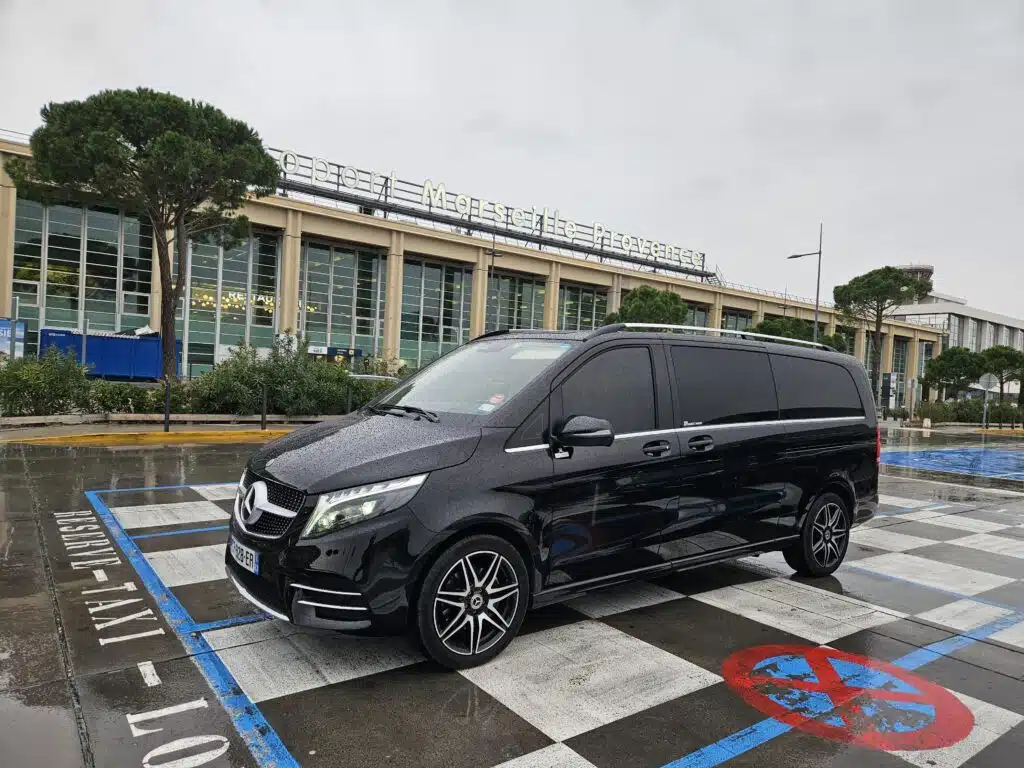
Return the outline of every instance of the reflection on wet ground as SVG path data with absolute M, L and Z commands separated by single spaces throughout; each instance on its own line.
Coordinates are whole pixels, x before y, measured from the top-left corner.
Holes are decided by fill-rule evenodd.
M 829 579 L 796 579 L 777 553 L 598 592 L 530 614 L 521 636 L 496 663 L 459 673 L 438 669 L 406 639 L 358 640 L 270 621 L 235 594 L 217 566 L 230 490 L 252 446 L 82 448 L 0 445 L 0 766 L 228 765 L 394 765 L 529 768 L 602 768 L 715 765 L 999 766 L 1016 764 L 1024 747 L 1024 495 L 992 487 L 1021 488 L 1014 478 L 950 475 L 964 466 L 1004 469 L 1024 444 L 1019 438 L 891 429 L 885 434 L 887 462 L 901 455 L 946 455 L 944 470 L 886 466 L 879 517 L 854 532 L 846 564 Z M 745 701 L 725 674 L 731 660 L 765 645 L 788 648 L 790 666 L 808 663 L 821 675 L 829 672 L 803 650 L 825 644 L 847 659 L 870 657 L 913 672 L 953 693 L 961 701 L 959 726 L 920 741 L 943 746 L 922 751 L 900 736 L 901 749 L 873 749 L 861 732 L 852 744 L 820 736 L 829 729 L 787 725 Z M 911 708 L 914 721 L 872 719 L 872 704 L 834 715 L 813 690 L 797 697 L 833 725 L 847 718 L 896 731 L 930 728 L 943 719 Z M 975 464 L 950 465 L 952 456 L 980 457 Z M 120 489 L 92 498 L 85 491 Z

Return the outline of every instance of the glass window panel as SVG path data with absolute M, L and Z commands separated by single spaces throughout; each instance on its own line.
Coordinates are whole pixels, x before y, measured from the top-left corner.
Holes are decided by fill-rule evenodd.
M 122 290 L 143 294 L 148 294 L 151 290 L 151 282 L 154 259 L 152 229 L 151 224 L 131 215 L 125 215 L 123 220 L 124 234 L 124 251 L 122 269 Z
M 406 259 L 403 268 L 403 281 L 402 304 L 400 327 L 400 358 L 409 365 L 419 366 L 420 344 L 420 303 L 423 286 L 423 278 L 424 266 L 422 262 Z
M 194 365 L 200 363 L 214 364 L 213 352 L 216 341 L 215 334 L 217 304 L 216 299 L 218 263 L 220 256 L 220 248 L 212 244 L 193 241 L 192 248 L 190 307 L 189 324 L 189 363 L 190 371 L 194 371 Z M 209 361 L 205 358 L 209 347 Z
M 424 266 L 423 285 L 422 339 L 419 363 L 420 367 L 437 358 L 440 353 L 440 331 L 443 266 L 428 264 Z
M 79 327 L 79 284 L 81 261 L 82 209 L 63 205 L 49 207 L 46 290 L 46 325 L 58 327 Z
M 93 207 L 86 212 L 87 231 L 86 238 L 85 311 L 90 330 L 116 330 L 117 265 L 118 259 L 120 215 L 116 209 Z
M 38 305 L 38 283 L 40 279 L 44 207 L 38 202 L 19 197 L 16 202 L 14 246 L 14 294 L 19 296 L 20 305 Z
M 224 251 L 221 273 L 220 330 L 219 345 L 224 346 L 238 346 L 245 342 L 246 319 L 249 307 L 248 288 L 250 249 L 250 243 L 247 239 L 237 247 Z
M 300 270 L 302 277 L 304 293 L 303 318 L 303 336 L 310 343 L 316 345 L 327 345 L 327 335 L 328 305 L 330 286 L 331 249 L 327 246 L 307 242 L 303 250 L 304 260 Z
M 264 233 L 255 236 L 252 267 L 250 304 L 251 312 L 250 343 L 256 346 L 268 348 L 273 345 L 275 313 L 276 309 L 278 252 L 280 239 L 277 235 Z

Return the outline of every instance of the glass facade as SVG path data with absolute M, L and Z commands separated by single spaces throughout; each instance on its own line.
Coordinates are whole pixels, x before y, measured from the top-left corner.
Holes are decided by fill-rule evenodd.
M 360 350 L 364 357 L 378 356 L 382 351 L 386 271 L 386 256 L 378 252 L 304 240 L 301 251 L 299 278 L 299 333 L 310 345 Z
M 905 401 L 907 381 L 907 370 L 909 347 L 910 340 L 905 337 L 896 336 L 893 340 L 893 356 L 892 373 L 901 374 L 900 378 L 896 385 L 896 407 L 899 408 L 905 406 Z
M 978 321 L 971 318 L 964 318 L 964 329 L 962 337 L 962 346 L 974 351 L 979 351 L 979 334 Z
M 505 329 L 538 329 L 543 327 L 543 321 L 546 281 L 541 278 L 514 275 L 510 273 L 492 272 L 488 281 L 488 285 L 485 327 L 486 332 Z
M 753 313 L 740 310 L 728 309 L 724 309 L 722 315 L 722 329 L 742 331 L 754 326 Z
M 456 264 L 432 262 L 406 256 L 404 262 L 399 356 L 408 365 L 419 368 L 469 340 L 472 290 L 472 268 Z
M 710 308 L 706 306 L 689 304 L 686 317 L 684 324 L 690 326 L 709 327 Z
M 991 323 L 982 321 L 981 348 L 977 351 L 982 351 L 991 347 L 995 344 L 995 326 Z
M 194 241 L 190 244 L 191 256 L 185 287 L 176 315 L 176 334 L 183 340 L 182 369 L 184 375 L 194 377 L 226 359 L 235 347 L 247 343 L 262 349 L 270 349 L 278 330 L 276 313 L 279 276 L 280 235 L 273 233 L 254 232 L 251 237 L 234 248 L 226 249 L 210 242 Z M 187 318 L 182 315 L 182 304 L 190 307 Z M 172 273 L 176 272 L 172 259 Z
M 1024 351 L 1024 329 L 1016 329 L 1013 335 L 1014 339 L 1013 341 L 1013 345 L 1016 349 L 1020 351 Z
M 558 330 L 578 331 L 583 330 L 591 330 L 602 325 L 607 314 L 607 292 L 603 289 L 562 283 L 559 288 L 558 323 Z
M 46 205 L 26 198 L 17 198 L 15 221 L 13 294 L 18 300 L 18 317 L 25 320 L 27 328 L 26 355 L 34 355 L 38 352 L 39 329 L 44 327 L 82 329 L 87 322 L 91 331 L 115 331 L 145 326 L 149 320 L 149 299 L 153 257 L 152 228 L 139 218 L 114 208 L 71 204 Z

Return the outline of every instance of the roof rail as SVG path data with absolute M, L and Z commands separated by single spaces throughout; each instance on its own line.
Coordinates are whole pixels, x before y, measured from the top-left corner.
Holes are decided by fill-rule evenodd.
M 803 345 L 830 351 L 836 351 L 833 347 L 817 342 L 739 330 L 721 329 L 710 327 L 649 323 L 636 323 L 628 322 L 608 325 L 595 330 L 590 337 L 626 330 L 639 329 L 723 334 L 760 340 Z

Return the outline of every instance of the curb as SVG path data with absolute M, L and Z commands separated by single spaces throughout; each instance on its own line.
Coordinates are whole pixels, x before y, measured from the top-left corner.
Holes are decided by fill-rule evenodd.
M 273 439 L 290 433 L 293 429 L 268 429 L 262 430 L 149 432 L 132 432 L 120 433 L 11 438 L 2 442 L 26 444 L 65 446 L 152 445 L 171 445 L 176 444 L 261 442 Z

